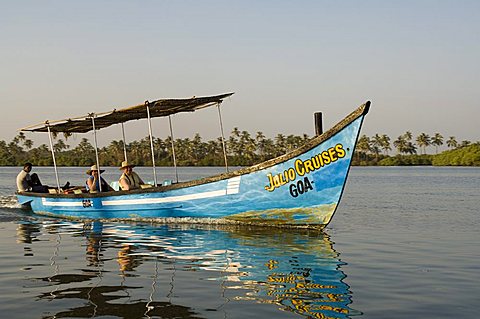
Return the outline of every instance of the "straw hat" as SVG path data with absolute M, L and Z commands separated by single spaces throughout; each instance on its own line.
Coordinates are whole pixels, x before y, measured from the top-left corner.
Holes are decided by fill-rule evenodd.
M 132 168 L 136 166 L 132 164 L 127 163 L 129 162 L 127 161 L 123 161 L 120 168 L 119 169 L 121 170 L 127 167 L 132 167 Z
M 91 175 L 92 171 L 98 171 L 97 165 L 92 165 L 90 169 L 86 171 L 87 176 L 88 175 Z M 100 173 L 102 173 L 106 170 L 100 170 Z

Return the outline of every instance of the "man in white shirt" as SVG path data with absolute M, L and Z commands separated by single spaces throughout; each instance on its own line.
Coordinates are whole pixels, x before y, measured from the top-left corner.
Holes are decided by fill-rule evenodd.
M 33 165 L 27 161 L 24 165 L 23 169 L 17 176 L 16 182 L 17 184 L 17 190 L 20 192 L 35 192 L 44 193 L 48 192 L 48 186 L 42 184 L 36 172 L 30 175 Z M 70 184 L 67 182 L 68 186 Z
M 30 163 L 25 163 L 23 169 L 17 176 L 16 182 L 17 184 L 17 190 L 20 192 L 25 192 L 32 191 L 32 187 L 33 185 L 30 173 L 32 169 L 32 164 Z

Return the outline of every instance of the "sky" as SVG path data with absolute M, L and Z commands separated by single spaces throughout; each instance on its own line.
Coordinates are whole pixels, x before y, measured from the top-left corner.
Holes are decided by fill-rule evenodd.
M 77 1 L 0 1 L 0 106 L 3 114 L 0 129 L 0 140 L 11 141 L 20 128 L 50 120 L 80 116 L 93 112 L 103 112 L 162 98 L 182 98 L 236 92 L 222 104 L 223 127 L 227 137 L 234 127 L 255 134 L 259 131 L 272 138 L 278 134 L 314 135 L 313 112 L 322 111 L 326 130 L 367 100 L 373 102 L 364 124 L 362 135 L 386 134 L 394 139 L 409 130 L 416 136 L 423 132 L 432 135 L 438 132 L 446 138 L 453 135 L 458 140 L 480 141 L 478 124 L 480 117 L 480 1 L 451 0 L 381 1 L 266 0 L 216 1 L 211 0 Z M 217 110 L 212 108 L 188 114 L 175 115 L 172 119 L 175 138 L 193 137 L 197 132 L 206 140 L 221 136 Z M 147 121 L 135 121 L 125 125 L 127 143 L 148 136 Z M 100 146 L 122 138 L 121 126 L 114 126 L 97 133 Z M 168 119 L 152 120 L 153 136 L 163 138 L 169 135 Z M 37 146 L 48 143 L 48 135 L 41 133 L 25 133 Z M 93 139 L 92 133 L 74 135 L 67 143 L 74 144 L 84 138 Z

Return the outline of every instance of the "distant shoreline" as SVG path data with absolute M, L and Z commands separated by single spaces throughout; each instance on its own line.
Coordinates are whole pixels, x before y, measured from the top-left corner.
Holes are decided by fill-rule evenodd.
M 425 134 L 418 136 L 416 145 L 412 141 L 411 133 L 407 132 L 394 140 L 393 145 L 399 154 L 392 156 L 387 154 L 392 150 L 389 136 L 377 134 L 370 138 L 364 135 L 359 138 L 352 159 L 352 166 L 480 166 L 480 142 L 463 141 L 459 145 L 451 136 L 447 143 L 450 149 L 437 154 L 426 154 L 426 148 L 433 145 L 437 150 L 443 143 L 442 136 L 437 133 L 437 142 Z M 266 138 L 261 132 L 257 132 L 255 138 L 246 131 L 241 131 L 236 128 L 225 142 L 226 146 L 228 165 L 232 167 L 238 166 L 246 167 L 258 164 L 290 152 L 300 147 L 311 139 L 306 134 L 299 136 L 278 134 L 274 139 Z M 180 167 L 217 167 L 225 166 L 223 139 L 203 141 L 200 135 L 196 134 L 192 139 L 178 139 L 174 140 L 176 165 Z M 45 144 L 33 148 L 33 142 L 20 132 L 10 143 L 0 140 L 0 166 L 21 166 L 26 162 L 30 162 L 35 166 L 53 166 L 53 159 L 50 147 Z M 128 154 L 129 161 L 139 166 L 152 166 L 152 156 L 150 152 L 151 147 L 149 137 L 124 145 L 123 141 L 112 141 L 110 145 L 97 149 L 101 166 L 118 166 L 124 159 L 124 152 Z M 57 140 L 53 147 L 55 153 L 56 165 L 60 167 L 89 167 L 96 162 L 95 149 L 87 139 L 83 138 L 77 146 L 72 148 L 61 139 Z M 155 152 L 155 166 L 164 167 L 173 167 L 173 156 L 172 141 L 169 137 L 163 140 L 159 138 L 153 138 L 153 148 Z M 417 144 L 418 150 L 425 154 L 417 154 Z
M 475 167 L 480 166 L 480 143 L 477 143 L 442 152 L 438 154 L 426 154 L 420 155 L 416 154 L 408 155 L 399 155 L 391 156 L 380 154 L 373 154 L 356 151 L 355 155 L 352 161 L 352 166 L 452 166 Z

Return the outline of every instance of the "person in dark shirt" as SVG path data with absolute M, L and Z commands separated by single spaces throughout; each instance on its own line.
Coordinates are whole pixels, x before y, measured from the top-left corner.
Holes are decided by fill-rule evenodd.
M 99 171 L 97 167 L 97 165 L 94 165 L 86 172 L 88 176 L 89 175 L 88 179 L 86 181 L 86 187 L 87 191 L 92 192 L 99 192 L 100 190 L 100 181 L 101 183 L 101 191 L 104 192 L 111 191 L 115 190 L 99 175 L 105 171 L 103 170 Z

